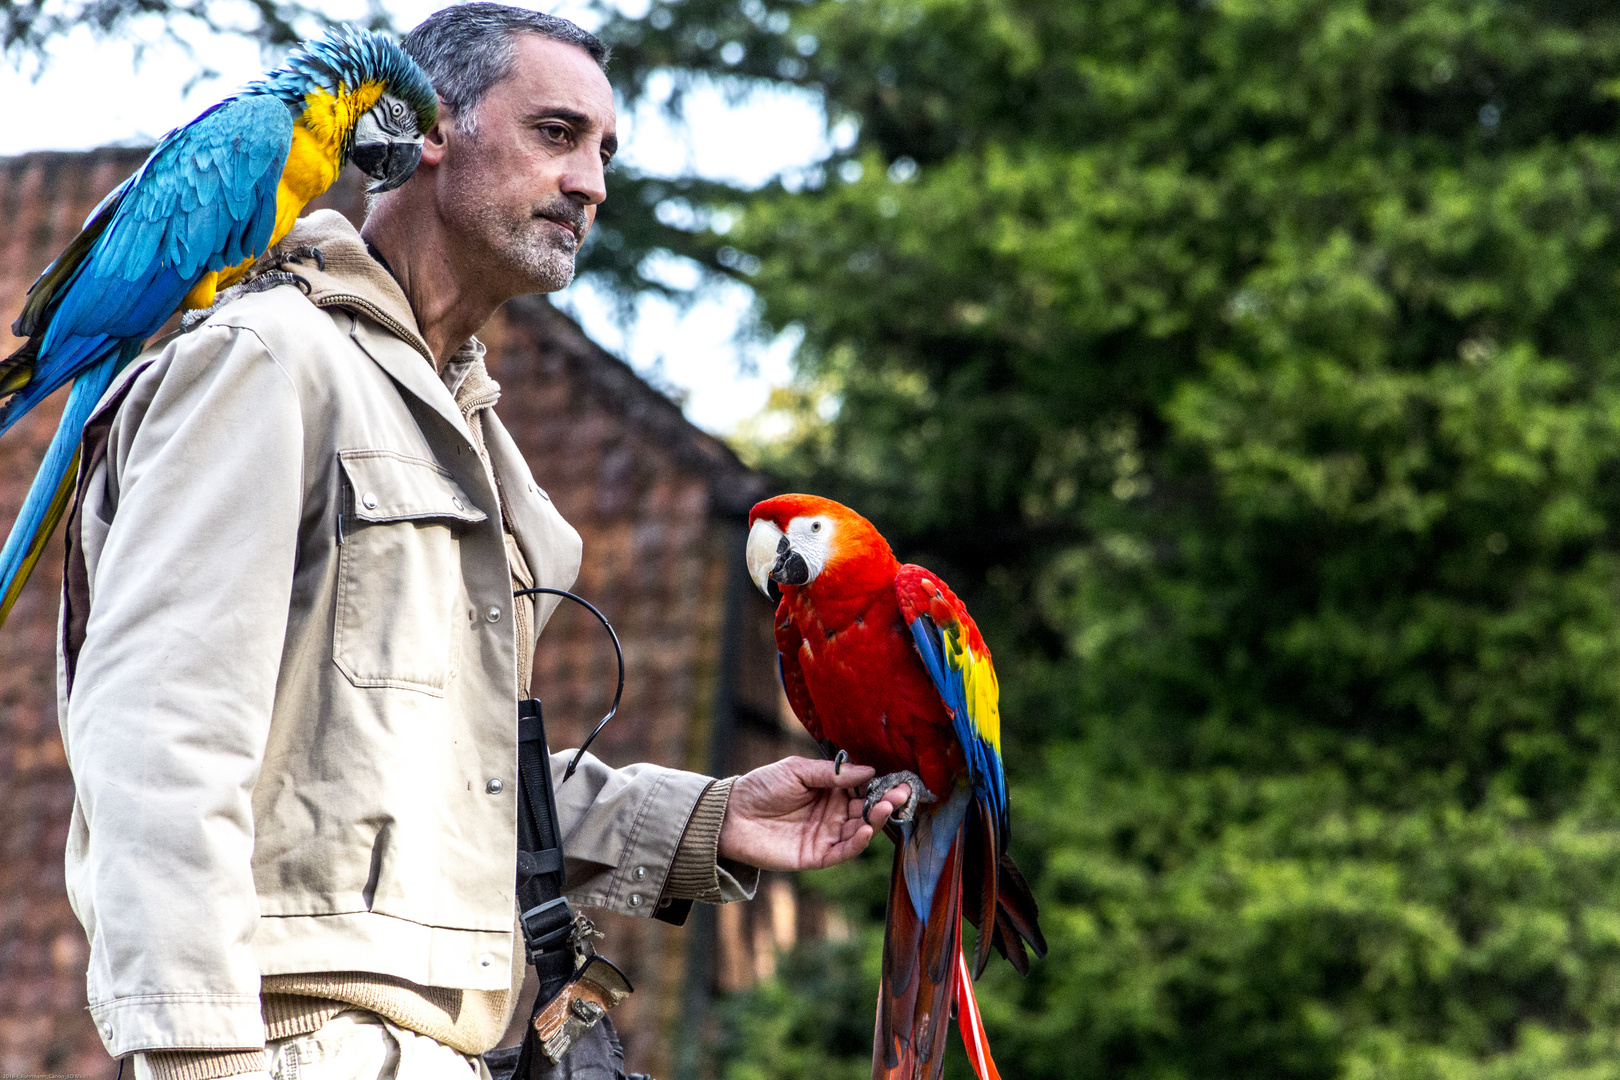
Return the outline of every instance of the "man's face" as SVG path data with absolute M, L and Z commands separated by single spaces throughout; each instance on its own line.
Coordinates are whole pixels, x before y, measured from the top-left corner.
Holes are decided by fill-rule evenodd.
M 513 295 L 554 291 L 567 285 L 574 275 L 576 252 L 594 220 L 596 206 L 606 198 L 604 168 L 617 148 L 612 90 L 603 72 L 583 49 L 525 32 L 515 38 L 516 57 L 512 75 L 491 87 L 474 112 L 475 131 L 469 136 L 453 117 L 437 129 L 447 145 L 437 179 L 439 210 L 460 243 L 460 254 L 495 288 Z

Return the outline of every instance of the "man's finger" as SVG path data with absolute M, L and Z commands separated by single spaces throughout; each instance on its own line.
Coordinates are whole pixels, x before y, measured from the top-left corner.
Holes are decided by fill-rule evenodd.
M 868 818 L 874 830 L 882 828 L 892 814 L 905 805 L 910 796 L 910 789 L 908 784 L 899 784 L 884 794 L 880 800 L 874 804 Z
M 833 761 L 798 758 L 792 760 L 795 765 L 795 772 L 799 779 L 806 787 L 847 789 L 856 787 L 869 781 L 877 774 L 871 767 L 846 762 L 835 773 L 835 765 Z
M 868 847 L 875 833 L 871 827 L 858 822 L 859 826 L 852 834 L 836 842 L 827 852 L 821 864 L 827 866 L 835 865 L 858 855 Z
M 883 798 L 872 804 L 872 813 L 864 815 L 866 820 L 872 824 L 873 829 L 881 829 L 893 812 L 906 805 L 906 801 L 910 796 L 910 786 L 905 784 L 896 784 L 893 788 L 883 793 Z M 865 810 L 864 804 L 861 810 Z

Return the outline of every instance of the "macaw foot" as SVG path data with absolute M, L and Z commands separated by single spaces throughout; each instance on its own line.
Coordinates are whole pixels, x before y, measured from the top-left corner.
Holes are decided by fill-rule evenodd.
M 285 284 L 295 284 L 304 280 L 296 275 L 277 270 L 270 270 L 252 277 L 217 294 L 213 303 L 205 308 L 186 311 L 181 318 L 181 330 L 188 332 L 199 326 L 220 309 L 241 296 L 263 291 Z
M 909 785 L 910 793 L 906 802 L 891 815 L 891 820 L 900 823 L 911 822 L 920 804 L 937 802 L 937 796 L 927 789 L 918 775 L 909 771 L 900 771 L 876 777 L 870 784 L 863 810 L 863 820 L 870 824 L 870 814 L 880 800 L 893 788 L 902 784 Z
M 847 751 L 840 749 L 837 753 L 833 760 L 835 776 L 839 775 L 842 765 L 848 761 L 848 756 Z
M 298 248 L 290 249 L 283 253 L 281 262 L 283 266 L 288 262 L 294 262 L 313 261 L 321 272 L 325 271 L 324 255 L 319 248 L 312 246 L 304 246 Z

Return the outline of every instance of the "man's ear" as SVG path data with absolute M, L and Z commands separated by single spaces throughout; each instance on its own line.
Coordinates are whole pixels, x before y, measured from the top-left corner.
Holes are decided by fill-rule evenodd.
M 439 118 L 424 136 L 420 164 L 437 165 L 443 161 L 448 147 L 448 125 L 453 122 L 449 119 L 447 109 L 441 98 L 439 109 Z

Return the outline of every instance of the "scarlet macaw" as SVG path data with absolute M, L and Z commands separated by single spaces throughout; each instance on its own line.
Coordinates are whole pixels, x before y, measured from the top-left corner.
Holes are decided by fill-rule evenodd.
M 1026 941 L 1038 957 L 1046 955 L 1033 896 L 1006 851 L 1010 829 L 1001 754 L 997 682 L 988 649 L 966 608 L 938 576 L 917 565 L 899 565 L 888 544 L 867 520 L 841 504 L 810 495 L 782 495 L 753 506 L 745 555 L 751 576 L 767 597 L 774 582 L 781 590 L 775 630 L 782 677 L 790 704 L 809 733 L 829 754 L 877 769 L 866 800 L 868 810 L 890 789 L 905 782 L 911 794 L 888 828 L 898 835 L 890 888 L 873 1063 L 873 1080 L 937 1080 L 943 1068 L 943 1049 L 953 1002 L 970 1059 L 981 1080 L 997 1077 L 970 982 L 983 971 L 993 944 L 1022 975 L 1028 972 Z M 961 946 L 961 918 L 981 927 L 971 974 Z
M 423 135 L 437 120 L 437 97 L 426 74 L 396 42 L 375 33 L 341 26 L 292 53 L 283 65 L 164 137 L 141 167 L 93 210 L 80 233 L 34 284 L 12 332 L 29 340 L 0 366 L 0 435 L 58 387 L 73 380 L 61 421 L 0 555 L 0 619 L 2 624 L 67 505 L 84 425 L 117 371 L 133 359 L 176 310 L 208 308 L 217 293 L 245 277 L 255 260 L 285 236 L 307 203 L 326 191 L 349 159 L 375 181 L 367 190 L 375 194 L 404 184 L 420 160 Z

